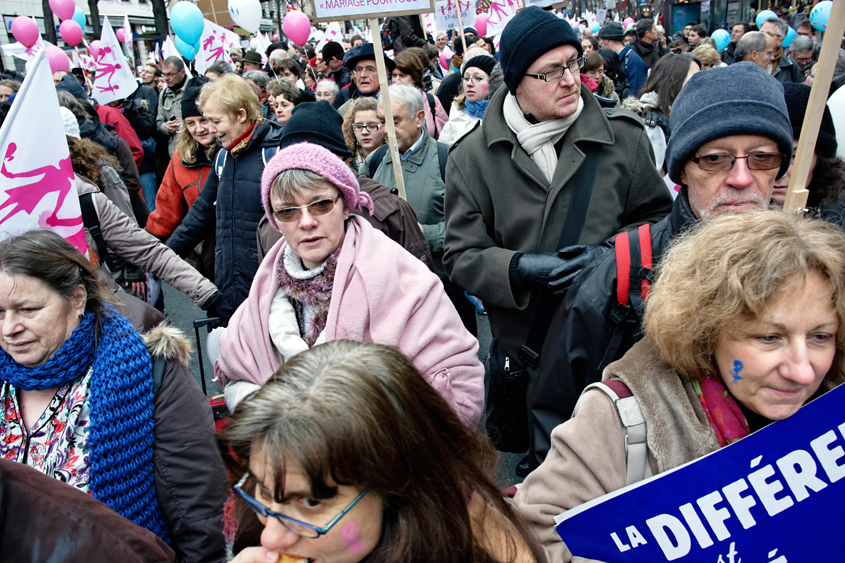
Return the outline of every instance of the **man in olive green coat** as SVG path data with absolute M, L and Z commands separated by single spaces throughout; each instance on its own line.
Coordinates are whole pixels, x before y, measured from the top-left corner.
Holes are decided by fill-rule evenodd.
M 602 109 L 587 88 L 581 86 L 582 46 L 568 23 L 536 7 L 528 7 L 514 17 L 503 32 L 500 51 L 505 84 L 491 99 L 482 123 L 451 148 L 446 171 L 444 266 L 451 281 L 480 298 L 487 309 L 494 337 L 508 357 L 508 366 L 524 365 L 532 380 L 527 393 L 530 398 L 536 376 L 530 355 L 519 354 L 535 322 L 541 294 L 563 284 L 589 260 L 589 251 L 572 260 L 557 251 L 578 171 L 585 163 L 584 146 L 595 146 L 596 171 L 578 244 L 597 245 L 621 232 L 645 223 L 654 223 L 668 214 L 672 204 L 670 193 L 656 169 L 652 149 L 640 119 L 624 109 Z M 553 309 L 560 302 L 546 296 L 542 308 Z

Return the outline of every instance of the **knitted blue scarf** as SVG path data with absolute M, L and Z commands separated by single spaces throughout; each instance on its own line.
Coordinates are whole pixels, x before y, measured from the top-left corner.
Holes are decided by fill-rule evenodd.
M 475 101 L 475 102 L 467 100 L 465 102 L 464 112 L 471 116 L 479 119 L 483 118 L 490 100 L 484 100 Z
M 162 516 L 155 490 L 153 455 L 154 431 L 152 373 L 151 359 L 144 343 L 131 324 L 110 305 L 105 305 L 101 332 L 95 345 L 95 317 L 88 311 L 63 345 L 44 365 L 28 368 L 17 363 L 4 351 L 0 349 L 0 379 L 21 390 L 40 390 L 58 387 L 86 374 L 91 365 L 89 446 L 90 448 L 91 495 L 136 524 L 168 541 L 167 527 Z

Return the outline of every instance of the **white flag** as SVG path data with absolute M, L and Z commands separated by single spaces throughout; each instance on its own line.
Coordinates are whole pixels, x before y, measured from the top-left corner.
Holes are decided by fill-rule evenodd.
M 181 55 L 175 45 L 175 44 L 170 36 L 167 36 L 163 48 L 163 55 L 164 59 L 174 56 L 181 57 Z
M 125 45 L 128 59 L 130 63 L 133 71 L 134 69 L 134 60 L 133 37 L 131 28 L 128 16 L 129 15 L 125 13 L 123 26 L 124 32 Z
M 36 44 L 28 48 L 18 42 L 13 43 L 0 46 L 4 54 L 19 58 L 23 60 L 30 61 L 34 59 L 35 55 L 46 47 L 46 45 L 42 37 L 39 34 Z
M 341 43 L 343 39 L 343 34 L 339 22 L 335 21 L 331 21 L 327 26 L 322 38 L 315 48 L 315 53 L 320 53 L 325 45 L 329 42 L 335 41 L 333 42 Z
M 489 16 L 487 28 L 487 36 L 491 37 L 500 34 L 509 21 L 514 17 L 516 13 L 523 6 L 519 0 L 492 0 L 489 11 Z
M 42 50 L 36 56 L 0 130 L 0 153 L 2 160 L 0 167 L 0 237 L 5 238 L 18 235 L 34 229 L 46 229 L 54 231 L 67 240 L 83 254 L 87 254 L 87 247 L 69 152 L 49 63 L 46 58 L 46 51 Z M 39 132 L 33 136 L 34 127 Z
M 100 42 L 100 50 L 96 59 L 97 67 L 93 85 L 92 97 L 100 104 L 107 104 L 113 101 L 126 98 L 137 89 L 138 84 L 129 68 L 120 45 L 107 17 L 105 17 Z
M 238 47 L 240 37 L 236 34 L 206 19 L 205 18 L 203 32 L 200 42 L 200 49 L 194 60 L 195 69 L 200 75 L 204 75 L 207 68 L 216 62 L 221 61 L 228 63 L 234 68 L 234 64 L 228 52 L 234 47 Z

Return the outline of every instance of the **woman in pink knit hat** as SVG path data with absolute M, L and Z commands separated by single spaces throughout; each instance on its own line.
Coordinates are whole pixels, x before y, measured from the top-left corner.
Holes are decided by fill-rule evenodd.
M 372 201 L 367 193 L 360 191 L 354 172 L 324 147 L 302 142 L 283 149 L 266 165 L 262 178 L 262 202 L 271 225 L 282 233 L 282 239 L 267 253 L 253 281 L 248 298 L 237 311 L 220 339 L 220 355 L 214 369 L 225 389 L 226 402 L 230 409 L 268 380 L 279 367 L 296 354 L 322 342 L 343 339 L 373 342 L 397 347 L 443 397 L 465 424 L 474 427 L 479 421 L 484 400 L 484 369 L 477 356 L 478 342 L 465 328 L 437 278 L 427 266 L 357 215 L 350 214 L 367 206 L 373 214 Z

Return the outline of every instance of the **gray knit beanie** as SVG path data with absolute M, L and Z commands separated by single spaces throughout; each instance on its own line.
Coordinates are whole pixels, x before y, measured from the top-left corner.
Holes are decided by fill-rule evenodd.
M 530 6 L 521 10 L 506 26 L 502 33 L 499 52 L 501 65 L 504 75 L 504 81 L 511 94 L 516 94 L 516 89 L 529 67 L 541 56 L 553 49 L 565 45 L 576 47 L 579 57 L 583 55 L 583 48 L 578 37 L 567 22 L 536 6 Z
M 713 140 L 734 135 L 759 135 L 770 138 L 778 144 L 779 151 L 787 155 L 781 166 L 777 177 L 781 176 L 788 170 L 791 160 L 793 135 L 781 83 L 768 73 L 752 62 L 741 62 L 725 67 L 717 67 L 694 74 L 678 95 L 671 109 L 670 123 L 671 135 L 666 151 L 666 162 L 670 179 L 679 184 L 681 172 L 688 161 L 701 146 Z

